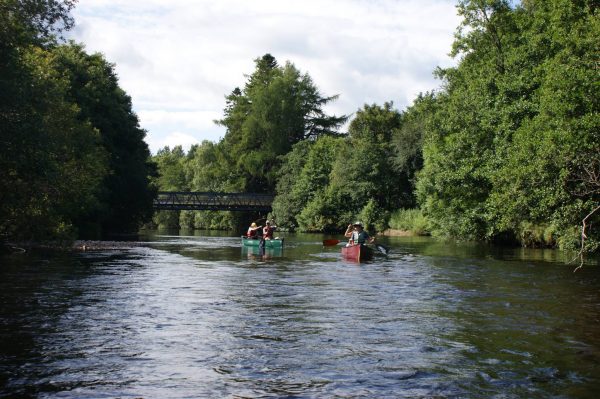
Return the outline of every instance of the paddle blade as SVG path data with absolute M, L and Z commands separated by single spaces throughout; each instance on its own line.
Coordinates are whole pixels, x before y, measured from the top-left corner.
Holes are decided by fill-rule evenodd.
M 388 256 L 389 250 L 390 249 L 380 244 L 375 244 L 376 248 L 383 254 Z
M 336 245 L 342 241 L 335 239 L 325 239 L 327 240 L 323 240 L 323 246 L 332 246 Z

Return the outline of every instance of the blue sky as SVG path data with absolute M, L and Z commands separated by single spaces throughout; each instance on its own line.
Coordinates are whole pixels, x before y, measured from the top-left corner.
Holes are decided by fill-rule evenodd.
M 102 52 L 109 62 L 114 63 L 121 87 L 131 96 L 142 127 L 148 131 L 146 139 L 153 153 L 164 146 L 182 145 L 186 148 L 203 140 L 218 141 L 225 133 L 223 128 L 214 124 L 213 120 L 221 118 L 226 96 L 237 86 L 244 87 L 245 75 L 254 71 L 253 60 L 270 52 L 282 65 L 289 60 L 300 70 L 309 74 L 324 96 L 339 94 L 340 98 L 328 106 L 327 111 L 332 114 L 352 114 L 365 104 L 392 102 L 402 111 L 419 93 L 437 88 L 441 84 L 431 75 L 436 66 L 450 66 L 456 63 L 448 55 L 456 28 L 460 21 L 456 14 L 455 1 L 447 0 L 252 0 L 170 0 L 81 0 L 73 12 L 77 24 L 69 37 L 85 44 L 88 52 Z

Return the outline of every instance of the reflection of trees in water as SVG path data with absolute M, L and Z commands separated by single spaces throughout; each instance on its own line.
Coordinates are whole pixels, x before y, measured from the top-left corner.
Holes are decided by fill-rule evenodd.
M 387 243 L 394 248 L 394 252 L 398 251 L 429 256 L 435 256 L 465 258 L 478 258 L 500 260 L 529 261 L 557 263 L 568 263 L 572 258 L 572 254 L 554 249 L 542 248 L 505 247 L 496 245 L 471 242 L 461 242 L 457 241 L 436 239 L 431 237 L 421 236 L 415 237 L 391 237 L 387 238 Z M 598 263 L 598 257 L 593 257 L 588 260 L 591 263 Z

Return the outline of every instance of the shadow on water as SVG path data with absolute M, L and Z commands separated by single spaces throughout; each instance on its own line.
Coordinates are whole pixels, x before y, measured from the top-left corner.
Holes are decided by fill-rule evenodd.
M 53 256 L 15 255 L 0 260 L 0 397 L 50 397 L 73 398 L 121 397 L 373 397 L 408 398 L 412 397 L 593 398 L 600 394 L 600 270 L 593 261 L 574 275 L 560 252 L 437 242 L 430 238 L 384 237 L 380 241 L 392 251 L 360 265 L 341 259 L 340 246 L 323 247 L 321 235 L 285 234 L 284 250 L 241 249 L 240 236 L 215 231 L 144 235 L 145 246 Z
M 572 263 L 573 269 L 579 264 L 573 261 L 576 254 L 572 252 L 565 252 L 552 249 L 538 248 L 506 247 L 479 243 L 436 240 L 430 237 L 422 236 L 414 237 L 383 237 L 378 239 L 396 250 L 395 252 L 409 253 L 435 257 L 445 257 L 490 259 L 506 261 L 561 263 L 567 265 Z M 586 257 L 586 265 L 599 266 L 600 258 L 597 254 Z

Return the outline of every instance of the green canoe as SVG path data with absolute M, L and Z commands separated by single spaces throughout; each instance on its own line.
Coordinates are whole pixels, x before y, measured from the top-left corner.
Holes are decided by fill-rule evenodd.
M 254 239 L 250 239 L 242 235 L 242 247 L 259 247 L 262 240 L 264 243 L 264 248 L 282 248 L 284 239 L 282 238 L 277 238 L 269 240 Z
M 266 260 L 275 258 L 282 257 L 283 253 L 283 248 L 280 247 L 276 248 L 270 248 L 250 247 L 242 246 L 241 248 L 242 258 L 253 259 Z

